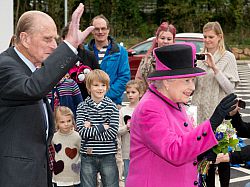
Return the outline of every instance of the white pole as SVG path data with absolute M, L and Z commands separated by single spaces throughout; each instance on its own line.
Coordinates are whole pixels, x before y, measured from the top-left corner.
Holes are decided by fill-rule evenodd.
M 64 23 L 65 27 L 67 24 L 67 17 L 68 11 L 67 0 L 64 0 L 64 15 L 65 19 L 64 21 L 65 25 Z
M 13 9 L 13 0 L 4 1 L 2 0 L 0 2 L 0 17 L 5 19 L 1 19 L 1 23 L 2 27 L 1 26 L 0 43 L 0 52 L 1 52 L 8 48 L 10 40 L 13 34 L 13 28 L 14 30 L 13 24 L 13 20 L 14 14 Z

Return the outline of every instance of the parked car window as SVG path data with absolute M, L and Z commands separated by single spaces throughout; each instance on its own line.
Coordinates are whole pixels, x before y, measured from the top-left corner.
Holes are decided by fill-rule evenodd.
M 148 50 L 151 46 L 152 45 L 152 41 L 148 41 L 146 42 L 134 47 L 133 49 L 136 53 L 137 55 L 142 54 L 146 54 Z
M 203 48 L 203 41 L 188 40 L 176 39 L 176 43 L 181 42 L 190 42 L 194 44 L 195 44 L 197 52 L 201 52 Z

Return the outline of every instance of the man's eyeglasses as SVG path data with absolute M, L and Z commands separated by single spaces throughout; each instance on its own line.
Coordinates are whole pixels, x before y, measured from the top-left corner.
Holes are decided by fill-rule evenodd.
M 101 27 L 103 28 L 96 28 L 95 27 L 94 32 L 105 32 L 109 29 L 105 27 Z

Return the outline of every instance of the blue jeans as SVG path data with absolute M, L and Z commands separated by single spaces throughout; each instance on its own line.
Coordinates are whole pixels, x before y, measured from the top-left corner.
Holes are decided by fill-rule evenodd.
M 250 182 L 249 182 L 244 186 L 246 187 L 250 187 Z
M 124 171 L 125 183 L 126 181 L 126 180 L 128 173 L 130 161 L 129 159 L 123 159 L 124 165 Z
M 119 187 L 119 177 L 118 170 L 116 162 L 116 159 L 114 154 L 109 154 L 111 155 L 93 156 L 82 155 L 81 160 L 81 185 L 84 187 L 96 187 L 97 185 L 97 173 L 100 172 L 101 178 L 102 183 L 103 187 Z

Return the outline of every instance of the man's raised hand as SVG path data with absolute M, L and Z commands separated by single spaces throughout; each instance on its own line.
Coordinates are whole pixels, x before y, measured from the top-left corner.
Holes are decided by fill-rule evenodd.
M 79 29 L 80 23 L 80 19 L 84 11 L 84 5 L 81 3 L 80 3 L 76 10 L 73 12 L 71 21 L 70 23 L 68 32 L 65 38 L 65 40 L 69 42 L 70 44 L 76 48 L 79 47 L 77 46 L 83 43 L 83 42 L 92 31 L 93 31 L 94 27 L 95 26 L 90 26 L 83 31 L 80 31 Z

